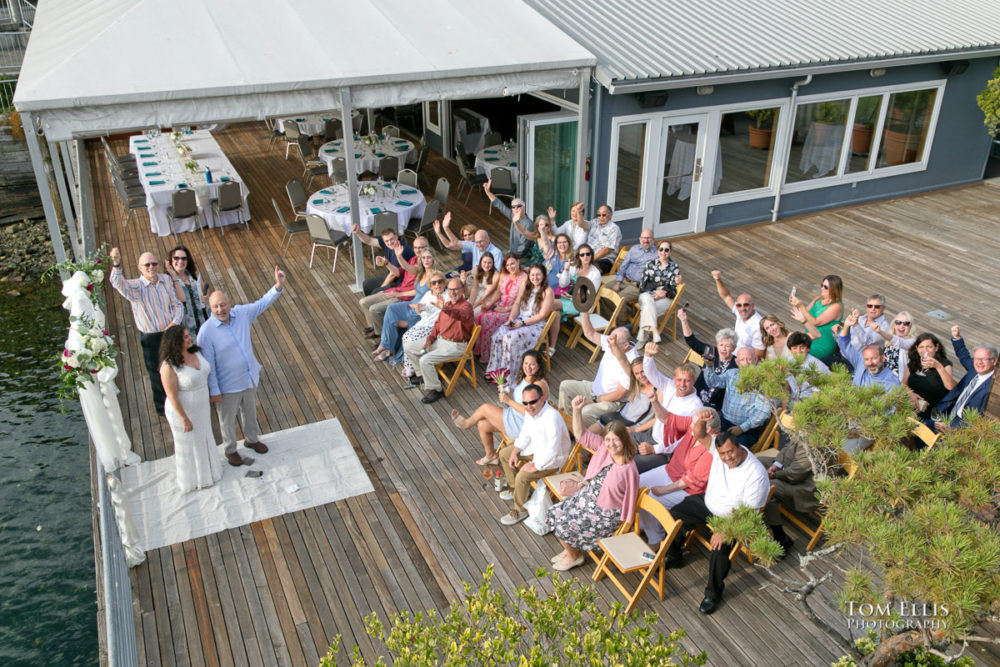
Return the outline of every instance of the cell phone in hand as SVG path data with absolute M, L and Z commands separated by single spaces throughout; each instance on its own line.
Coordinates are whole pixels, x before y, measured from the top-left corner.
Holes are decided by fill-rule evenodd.
M 263 470 L 250 470 L 245 473 L 245 477 L 252 478 L 260 478 L 263 474 Z
M 793 286 L 791 290 L 790 295 L 791 297 L 795 297 L 796 293 L 796 286 Z
M 644 552 L 640 555 L 645 559 L 651 561 L 655 560 L 655 556 L 653 553 L 649 552 Z

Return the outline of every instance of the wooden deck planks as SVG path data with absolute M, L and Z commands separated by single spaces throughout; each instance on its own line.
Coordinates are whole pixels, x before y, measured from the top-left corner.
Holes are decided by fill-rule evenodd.
M 254 348 L 263 366 L 257 416 L 265 433 L 333 417 L 339 418 L 375 488 L 375 492 L 150 552 L 148 561 L 132 571 L 140 649 L 147 664 L 243 665 L 314 664 L 336 634 L 371 658 L 375 652 L 362 623 L 366 615 L 439 608 L 462 596 L 462 580 L 477 582 L 488 563 L 495 564 L 497 586 L 509 593 L 526 582 L 551 589 L 532 575 L 559 548 L 554 540 L 496 522 L 506 508 L 472 462 L 482 452 L 475 431 L 457 431 L 448 415 L 453 406 L 465 414 L 496 396 L 493 385 L 461 383 L 452 397 L 425 407 L 392 368 L 370 361 L 370 342 L 362 338 L 357 296 L 347 288 L 353 271 L 349 257 L 340 256 L 335 274 L 322 253 L 308 269 L 309 241 L 297 236 L 283 260 L 276 251 L 282 235 L 270 199 L 289 211 L 283 183 L 301 174 L 297 162 L 266 151 L 260 124 L 244 124 L 215 134 L 250 189 L 251 227 L 181 235 L 212 284 L 229 291 L 237 303 L 255 300 L 271 287 L 276 262 L 290 275 L 286 292 L 254 326 Z M 709 271 L 720 268 L 731 291 L 750 290 L 761 313 L 786 314 L 790 285 L 797 284 L 800 298 L 815 296 L 822 276 L 836 272 L 845 278 L 845 305 L 855 306 L 873 291 L 887 294 L 889 315 L 908 308 L 921 329 L 947 337 L 952 322 L 934 322 L 922 314 L 935 307 L 951 312 L 971 342 L 998 330 L 998 316 L 981 308 L 986 298 L 1000 297 L 998 281 L 983 279 L 980 268 L 991 265 L 1000 244 L 991 233 L 999 190 L 984 186 L 955 189 L 677 239 L 674 254 L 687 281 L 692 325 L 699 337 L 707 337 L 734 318 L 716 294 Z M 723 608 L 710 619 L 697 614 L 708 560 L 700 546 L 688 554 L 689 565 L 668 575 L 668 598 L 662 602 L 647 592 L 639 608 L 660 612 L 663 631 L 687 627 L 686 649 L 708 651 L 712 664 L 824 664 L 843 652 L 800 614 L 794 600 L 741 558 L 734 564 Z M 174 449 L 166 423 L 150 413 L 148 382 L 129 307 L 118 295 L 108 292 L 108 320 L 121 347 L 121 406 L 136 449 L 146 460 L 171 455 Z M 135 276 L 134 260 L 142 250 L 155 251 L 163 262 L 174 239 L 152 237 L 144 213 L 124 228 L 99 150 L 89 150 L 99 236 L 121 247 L 127 276 Z M 485 216 L 485 198 L 474 193 L 467 206 L 456 196 L 448 203 L 456 220 L 484 225 L 503 248 L 507 228 L 499 216 Z M 592 377 L 595 369 L 581 352 L 565 350 L 563 337 L 551 371 L 553 395 L 562 379 Z M 819 616 L 842 626 L 835 600 L 836 586 L 827 584 L 811 598 Z M 455 165 L 435 155 L 428 164 L 426 185 L 445 175 L 457 187 Z M 661 344 L 660 366 L 669 371 L 684 355 L 683 341 Z M 595 587 L 608 602 L 621 599 L 609 581 Z M 458 264 L 457 252 L 437 252 L 445 268 Z M 587 566 L 569 574 L 587 582 L 594 568 Z M 793 531 L 799 552 L 806 539 Z M 788 561 L 777 571 L 794 573 Z M 112 142 L 122 152 L 125 141 Z

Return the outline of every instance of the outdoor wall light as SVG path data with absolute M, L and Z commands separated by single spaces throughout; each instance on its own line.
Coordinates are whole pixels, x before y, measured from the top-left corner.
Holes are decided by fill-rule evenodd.
M 696 94 L 702 96 L 711 95 L 714 91 L 714 86 L 710 85 L 706 85 L 704 86 L 698 86 L 696 89 Z
M 884 76 L 886 72 L 886 68 L 874 68 L 869 71 L 870 77 L 875 78 L 879 77 Z

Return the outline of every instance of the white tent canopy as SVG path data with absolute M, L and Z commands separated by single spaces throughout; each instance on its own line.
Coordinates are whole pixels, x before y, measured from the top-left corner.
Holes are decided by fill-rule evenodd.
M 353 107 L 383 107 L 425 100 L 504 96 L 535 90 L 579 86 L 580 71 L 595 64 L 595 57 L 520 0 L 173 0 L 44 0 L 39 5 L 13 102 L 20 111 L 36 113 L 49 141 L 138 128 L 257 118 L 340 108 L 340 88 L 350 88 Z

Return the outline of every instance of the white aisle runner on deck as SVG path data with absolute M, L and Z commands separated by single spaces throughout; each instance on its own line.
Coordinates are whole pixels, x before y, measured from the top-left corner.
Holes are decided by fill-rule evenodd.
M 123 468 L 123 480 L 134 521 L 138 529 L 140 548 L 147 551 L 299 510 L 374 491 L 371 482 L 338 420 L 331 419 L 263 435 L 270 452 L 259 455 L 239 444 L 239 454 L 255 458 L 252 466 L 234 467 L 225 462 L 223 446 L 219 446 L 217 455 L 223 462 L 224 476 L 212 487 L 184 494 L 177 488 L 174 456 Z M 258 478 L 244 477 L 248 470 L 262 470 L 264 475 Z

